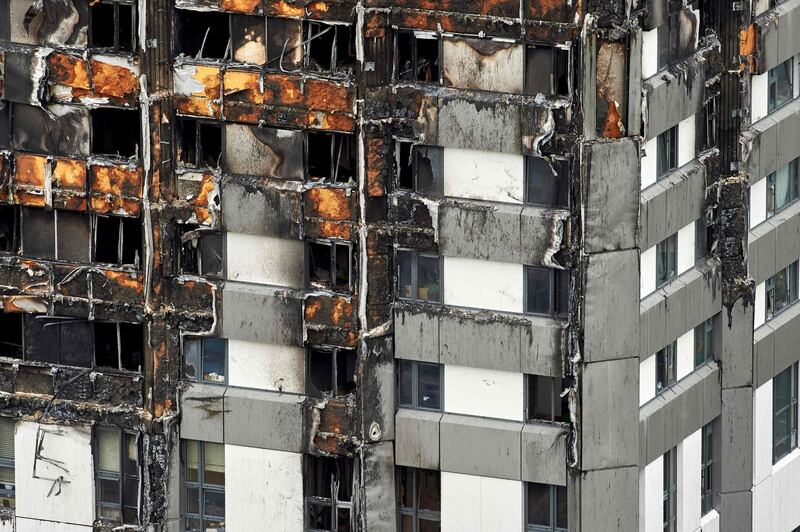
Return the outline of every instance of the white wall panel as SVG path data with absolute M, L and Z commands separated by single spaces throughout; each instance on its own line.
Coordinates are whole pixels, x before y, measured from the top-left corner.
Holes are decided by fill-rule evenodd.
M 41 447 L 41 456 L 62 463 L 64 470 L 41 460 L 37 462 L 37 479 L 32 476 L 37 438 L 37 422 L 16 422 L 15 441 L 15 475 L 17 499 L 16 516 L 78 525 L 92 525 L 95 511 L 93 460 L 91 444 L 91 428 L 85 426 L 42 425 L 45 434 Z M 60 494 L 48 496 L 53 486 L 53 480 L 61 477 L 70 482 L 62 482 Z
M 780 460 L 773 469 L 772 482 L 772 503 L 771 507 L 772 521 L 772 532 L 792 531 L 800 525 L 800 450 L 796 449 L 788 456 Z
M 640 257 L 640 298 L 644 298 L 656 289 L 656 246 L 653 246 L 648 249 L 641 252 Z
M 302 241 L 265 236 L 248 235 L 239 233 L 226 233 L 226 270 L 228 279 L 237 281 L 295 288 L 304 288 L 304 245 Z
M 651 30 L 642 32 L 642 78 L 646 79 L 656 74 L 658 70 L 657 58 L 658 56 L 658 41 L 657 36 L 658 30 L 655 28 Z
M 16 519 L 16 532 L 90 532 L 94 529 L 90 526 L 78 525 L 41 520 L 30 519 L 18 517 Z M 0 530 L 6 530 L 6 528 L 0 528 Z M 7 530 L 13 530 L 11 527 Z
M 259 343 L 228 339 L 228 381 L 231 386 L 297 393 L 304 393 L 305 355 L 303 348 Z
M 766 316 L 765 315 L 766 309 L 765 305 L 766 301 L 766 295 L 765 282 L 762 282 L 755 287 L 754 310 L 754 329 L 758 328 L 765 323 Z
M 769 476 L 754 487 L 752 491 L 753 505 L 752 513 L 753 525 L 752 531 L 772 532 L 773 528 L 772 513 L 771 509 L 772 503 L 772 477 Z
M 444 365 L 444 407 L 446 412 L 478 416 L 522 421 L 524 416 L 524 375 L 520 373 L 473 368 L 462 366 Z
M 768 115 L 768 71 L 762 74 L 751 76 L 751 124 Z
M 642 406 L 655 397 L 656 362 L 656 358 L 654 355 L 642 360 L 640 364 L 640 377 L 639 381 L 640 385 L 640 397 L 639 404 Z
M 658 177 L 657 166 L 657 137 L 654 137 L 645 143 L 643 147 L 645 155 L 641 159 L 641 189 L 643 190 L 656 183 Z
M 677 258 L 678 274 L 679 275 L 687 271 L 693 267 L 695 263 L 695 222 L 692 222 L 678 231 L 678 254 Z
M 770 475 L 772 471 L 772 434 L 773 380 L 768 380 L 754 391 L 753 431 L 754 436 L 753 455 L 753 482 L 757 485 Z
M 226 493 L 225 501 L 226 527 L 230 531 L 243 530 L 274 530 L 303 532 L 303 493 L 302 454 L 230 445 L 225 445 Z
M 443 276 L 444 292 L 444 304 L 518 313 L 523 312 L 523 266 L 519 264 L 464 258 L 444 257 L 444 272 Z
M 694 530 L 700 527 L 701 509 L 701 472 L 702 450 L 702 429 L 693 433 L 683 440 L 677 447 L 678 495 L 678 506 L 677 510 L 678 524 L 678 530 Z
M 696 157 L 695 134 L 695 116 L 693 115 L 678 123 L 678 168 L 692 161 Z
M 444 148 L 444 192 L 445 196 L 522 204 L 524 185 L 524 157 L 521 155 L 484 151 L 450 148 Z
M 692 328 L 677 339 L 677 364 L 676 371 L 677 381 L 688 375 L 694 370 L 694 330 Z
M 720 519 L 719 515 L 716 510 L 712 510 L 701 518 L 701 525 L 697 532 L 720 532 Z
M 644 468 L 640 470 L 640 514 L 639 518 L 640 528 L 640 532 L 663 532 L 663 457 L 658 457 Z
M 767 186 L 767 179 L 762 179 L 751 184 L 750 191 L 750 208 L 749 210 L 750 224 L 751 229 L 766 220 Z
M 516 481 L 469 475 L 441 472 L 441 531 L 446 532 L 489 532 L 522 530 L 523 510 L 523 483 Z

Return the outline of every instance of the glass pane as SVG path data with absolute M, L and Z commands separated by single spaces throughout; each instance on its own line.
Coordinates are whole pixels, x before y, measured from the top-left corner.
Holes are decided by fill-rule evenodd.
M 414 520 L 412 516 L 408 515 L 400 515 L 400 532 L 414 532 Z
M 226 340 L 218 338 L 205 338 L 203 341 L 202 367 L 203 365 L 203 380 L 208 382 L 225 383 L 225 366 Z
M 128 476 L 137 477 L 139 476 L 137 436 L 135 434 L 123 433 L 124 443 L 123 470 L 124 474 Z
M 117 507 L 112 507 L 101 505 L 98 508 L 99 517 L 104 520 L 111 521 L 117 523 L 122 522 L 122 515 L 121 508 Z
M 542 376 L 531 375 L 529 378 L 529 388 L 528 392 L 529 406 L 529 418 L 533 419 L 552 420 L 553 379 Z
M 330 530 L 331 528 L 331 507 L 325 503 L 325 505 L 317 503 L 308 502 L 308 527 L 311 528 Z
M 419 509 L 439 512 L 441 504 L 440 478 L 440 473 L 436 471 L 424 469 L 418 469 L 419 486 L 418 484 Z
M 419 524 L 419 532 L 440 532 L 440 521 L 432 521 L 420 519 Z
M 199 514 L 200 510 L 199 499 L 199 490 L 196 488 L 187 488 L 186 493 L 186 509 L 188 513 Z
M 428 257 L 419 255 L 418 260 L 418 282 L 417 299 L 436 302 L 441 302 L 440 286 L 439 279 L 440 275 L 439 268 L 440 262 L 438 257 Z
M 442 176 L 443 172 L 443 149 L 439 147 L 423 146 L 417 146 L 413 149 L 416 155 L 416 191 L 423 194 L 434 195 L 441 195 L 443 188 Z
M 10 418 L 0 418 L 0 458 L 14 461 L 15 456 L 14 447 L 15 421 Z
M 205 490 L 204 493 L 204 514 L 210 516 L 225 516 L 225 496 L 224 492 Z
M 348 508 L 338 508 L 337 511 L 337 532 L 348 532 L 351 530 L 350 511 Z
M 202 532 L 202 527 L 200 519 L 190 518 L 185 519 L 185 530 L 193 532 Z
M 413 469 L 405 467 L 398 467 L 398 486 L 399 492 L 398 503 L 401 508 L 413 508 L 413 479 L 414 481 Z
M 124 506 L 138 507 L 139 501 L 139 481 L 135 478 L 125 478 L 123 481 L 123 500 L 122 502 Z
M 399 380 L 398 385 L 398 403 L 403 406 L 412 406 L 413 401 L 412 382 L 412 372 L 413 362 L 408 360 L 400 360 L 398 363 Z
M 532 156 L 526 158 L 526 203 L 545 206 L 552 206 L 555 198 L 555 176 L 549 164 L 543 157 Z
M 199 339 L 185 338 L 183 343 L 184 361 L 184 367 L 185 375 L 188 380 L 197 381 L 200 373 L 200 362 L 201 342 Z
M 770 101 L 770 111 L 777 109 L 789 101 L 793 99 L 792 76 L 793 59 L 789 59 L 780 65 L 770 71 L 770 85 L 774 86 L 774 100 Z
M 535 525 L 550 526 L 550 486 L 546 484 L 532 483 L 527 483 L 527 507 L 526 524 Z
M 340 349 L 337 353 L 337 395 L 346 395 L 354 391 L 356 387 L 355 381 L 356 363 L 357 359 L 355 350 L 347 349 Z
M 565 486 L 556 486 L 556 527 L 567 529 L 568 527 L 568 516 L 567 491 Z
M 12 466 L 0 466 L 0 489 L 8 489 L 7 487 L 9 486 L 13 488 L 15 481 L 15 468 Z
M 330 244 L 322 243 L 308 242 L 309 272 L 309 282 L 313 288 L 329 288 L 331 281 L 331 254 L 332 252 Z
M 224 520 L 216 519 L 204 519 L 204 532 L 219 531 L 224 531 L 225 525 Z
M 98 496 L 99 502 L 106 503 L 120 504 L 119 480 L 98 479 L 99 485 L 99 491 Z
M 185 454 L 186 480 L 190 482 L 199 482 L 199 477 L 198 473 L 199 467 L 199 454 L 198 450 L 199 442 L 192 440 L 185 440 Z
M 779 169 L 775 174 L 774 195 L 774 210 L 777 211 L 781 209 L 793 200 L 793 181 L 790 170 L 790 164 Z
M 121 433 L 117 431 L 97 429 L 96 433 L 98 452 L 98 469 L 101 471 L 119 474 L 121 461 L 120 452 L 120 439 Z
M 204 484 L 211 484 L 224 486 L 225 482 L 224 455 L 224 445 L 215 443 L 204 443 Z
M 123 507 L 123 522 L 126 524 L 138 524 L 139 521 L 138 516 L 138 507 Z
M 397 251 L 396 255 L 398 274 L 398 297 L 410 299 L 413 298 L 413 281 L 412 277 L 413 259 L 413 253 L 406 251 Z
M 418 406 L 425 408 L 435 409 L 439 409 L 441 404 L 440 399 L 440 367 L 435 364 L 418 363 Z
M 530 267 L 526 269 L 527 280 L 526 295 L 526 312 L 540 314 L 550 314 L 550 295 L 551 290 L 550 281 L 550 270 L 542 268 L 534 268 Z

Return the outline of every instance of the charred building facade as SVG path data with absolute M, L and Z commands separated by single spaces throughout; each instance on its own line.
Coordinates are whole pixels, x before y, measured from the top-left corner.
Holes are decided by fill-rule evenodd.
M 635 0 L 1 0 L 0 22 L 0 530 L 78 532 L 90 530 L 207 531 L 748 531 L 788 532 L 800 526 L 798 411 L 800 208 L 800 0 Z

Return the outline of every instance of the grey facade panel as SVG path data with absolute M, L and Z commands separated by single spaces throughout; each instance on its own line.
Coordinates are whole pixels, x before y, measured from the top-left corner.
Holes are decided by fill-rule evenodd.
M 302 200 L 300 192 L 264 186 L 262 182 L 250 182 L 245 178 L 226 178 L 222 180 L 220 196 L 223 228 L 227 231 L 252 235 L 300 238 L 300 224 L 302 220 Z
M 440 425 L 440 462 L 442 471 L 515 480 L 521 480 L 521 432 L 523 423 L 481 418 L 445 413 L 442 417 Z
M 520 254 L 518 262 L 522 264 L 552 266 L 555 261 L 553 255 L 569 245 L 567 232 L 569 224 L 569 213 L 566 211 L 528 206 L 523 206 L 520 217 Z
M 396 381 L 393 347 L 393 340 L 390 336 L 368 337 L 362 344 L 366 349 L 367 353 L 364 359 L 360 376 L 361 380 L 362 422 L 362 434 L 367 435 L 368 442 L 386 441 L 393 440 L 395 436 L 395 429 L 394 424 L 396 405 L 395 385 Z
M 753 314 L 754 308 L 752 304 L 745 304 L 744 299 L 739 299 L 726 314 L 725 318 L 718 321 L 718 325 L 721 329 L 721 345 L 716 356 L 720 356 L 721 366 L 726 369 L 722 374 L 722 386 L 726 388 L 753 385 Z
M 793 205 L 791 209 L 786 209 L 778 213 L 770 220 L 775 228 L 775 251 L 776 271 L 784 268 L 796 260 L 800 257 L 800 205 Z M 796 138 L 800 138 L 799 133 Z
M 507 371 L 519 371 L 521 352 L 519 325 L 505 321 L 498 321 L 488 314 L 483 316 L 476 316 L 469 320 L 465 320 L 458 316 L 444 315 L 440 317 L 440 363 Z
M 639 474 L 638 466 L 584 472 L 580 479 L 580 496 L 581 504 L 580 523 L 584 525 L 579 530 L 594 530 L 608 532 L 627 532 L 639 530 L 638 518 Z
M 528 318 L 529 324 L 519 328 L 521 349 L 520 372 L 525 373 L 549 376 L 563 376 L 563 363 L 566 341 L 567 323 L 563 320 L 532 316 Z
M 710 363 L 705 366 L 702 366 L 695 371 L 701 376 L 703 391 L 703 405 L 702 409 L 703 413 L 703 425 L 711 421 L 720 415 L 722 410 L 721 393 L 722 389 L 719 374 L 720 370 L 717 364 Z
M 722 411 L 721 428 L 721 460 L 726 466 L 723 471 L 720 489 L 723 492 L 748 491 L 752 488 L 753 476 L 753 454 L 752 450 L 753 434 L 753 389 L 749 387 L 726 389 L 721 390 L 721 399 L 725 407 Z
M 191 385 L 180 395 L 180 406 L 181 416 L 180 437 L 184 439 L 199 440 L 217 443 L 222 443 L 224 439 L 224 397 L 226 388 L 221 386 L 200 383 Z
M 752 516 L 753 504 L 753 500 L 752 491 L 748 489 L 740 491 L 719 494 L 719 509 L 720 517 L 719 530 L 727 532 L 752 532 L 753 514 Z
M 225 397 L 225 413 L 224 417 L 225 433 L 225 443 L 229 444 L 293 452 L 303 452 L 304 413 L 302 396 L 238 388 L 228 388 Z
M 749 127 L 742 135 L 742 158 L 747 170 L 751 185 L 800 156 L 800 147 L 796 141 L 798 137 L 797 132 L 800 127 L 800 98 L 777 110 Z
M 755 23 L 758 29 L 760 49 L 762 50 L 758 63 L 758 73 L 763 73 L 794 56 L 800 51 L 800 34 L 797 30 L 797 26 L 800 21 L 800 1 L 790 0 L 769 10 L 755 19 Z
M 222 321 L 221 336 L 227 338 L 280 345 L 302 346 L 303 317 L 302 302 L 299 293 L 289 290 L 257 285 L 251 285 L 228 281 L 224 287 L 222 293 Z
M 455 98 L 447 99 L 441 98 L 438 104 L 438 145 L 446 147 L 518 154 L 522 153 L 522 131 L 520 107 L 516 105 L 501 104 L 495 99 L 491 99 L 491 104 Z
M 440 470 L 440 421 L 443 413 L 399 408 L 395 417 L 395 461 L 397 465 L 411 467 L 436 470 Z
M 800 325 L 800 309 L 796 303 L 795 305 L 783 311 L 769 322 L 770 328 L 774 331 L 772 335 L 774 338 L 774 371 L 776 375 L 788 367 L 800 358 Z
M 758 328 L 754 333 L 754 386 L 758 387 L 770 380 L 778 373 L 775 370 L 775 340 L 774 331 L 769 323 Z
M 775 259 L 776 255 L 775 250 L 777 232 L 770 219 L 760 224 L 750 231 L 748 241 L 748 263 L 749 273 L 757 284 L 762 282 L 777 271 Z
M 405 359 L 436 363 L 439 363 L 439 314 L 416 312 L 410 309 L 395 308 L 394 322 L 395 344 L 395 357 Z
M 366 530 L 381 532 L 396 532 L 397 528 L 396 518 L 397 512 L 385 510 L 395 508 L 395 473 L 392 442 L 381 442 L 381 443 L 365 445 L 362 457 L 364 481 L 363 513 Z
M 569 428 L 558 424 L 538 423 L 525 424 L 521 433 L 521 480 L 527 482 L 533 482 L 566 486 L 567 476 L 567 469 L 565 460 L 566 452 L 566 441 Z

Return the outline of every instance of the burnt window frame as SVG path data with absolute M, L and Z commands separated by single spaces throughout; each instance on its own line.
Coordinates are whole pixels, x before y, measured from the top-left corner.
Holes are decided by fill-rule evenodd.
M 332 239 L 307 239 L 304 241 L 305 267 L 305 286 L 306 290 L 316 290 L 333 293 L 344 294 L 352 294 L 354 285 L 354 277 L 356 273 L 356 264 L 354 254 L 354 246 L 352 242 L 344 240 Z M 311 245 L 329 246 L 330 250 L 330 266 L 329 270 L 330 276 L 330 285 L 326 287 L 318 287 L 312 285 L 312 254 Z M 348 288 L 344 291 L 338 288 L 336 282 L 337 268 L 337 255 L 336 251 L 339 246 L 346 247 L 348 251 Z
M 226 138 L 226 129 L 223 123 L 212 119 L 183 115 L 175 113 L 174 117 L 176 137 L 180 139 L 175 145 L 173 156 L 176 162 L 176 167 L 195 170 L 196 169 L 205 169 L 216 170 L 224 167 L 225 146 Z M 203 163 L 203 140 L 202 127 L 210 127 L 219 129 L 220 145 L 216 166 L 210 166 Z M 184 160 L 185 154 L 183 150 L 183 137 L 185 133 L 185 128 L 188 123 L 194 123 L 194 162 L 188 162 Z
M 140 161 L 142 157 L 143 141 L 143 131 L 141 125 L 141 108 L 136 108 L 122 107 L 107 105 L 94 107 L 89 109 L 89 149 L 91 157 L 128 161 L 133 160 Z M 99 115 L 107 112 L 110 114 L 116 114 L 118 118 L 126 114 L 132 116 L 136 115 L 134 121 L 137 125 L 135 142 L 133 148 L 133 153 L 130 154 L 110 153 L 103 151 L 95 151 L 95 136 L 97 128 L 96 120 Z M 101 128 L 104 132 L 109 130 L 106 128 Z M 113 145 L 119 145 L 119 142 L 114 142 Z
M 795 203 L 800 199 L 800 157 L 791 161 L 786 165 L 770 173 L 767 178 L 766 219 L 769 219 Z M 790 199 L 782 204 L 781 206 L 777 206 L 777 199 L 776 190 L 779 173 L 785 170 L 787 174 L 788 191 L 790 192 Z
M 555 45 L 553 43 L 537 42 L 526 42 L 524 46 L 523 71 L 523 89 L 522 93 L 527 96 L 536 96 L 542 93 L 546 98 L 559 99 L 567 99 L 572 98 L 573 88 L 572 64 L 573 60 L 572 47 Z M 537 76 L 530 71 L 528 54 L 535 49 L 548 49 L 550 53 L 549 60 L 549 90 L 546 95 L 540 91 L 534 91 L 532 87 L 528 87 Z M 560 92 L 557 81 L 562 73 L 566 78 L 566 92 Z M 563 63 L 559 57 L 559 54 L 564 54 L 567 62 Z M 563 72 L 559 69 L 566 68 Z
M 317 346 L 307 345 L 305 351 L 305 379 L 306 383 L 305 388 L 306 395 L 310 397 L 335 398 L 343 398 L 355 393 L 358 389 L 358 353 L 357 349 L 337 346 Z M 316 352 L 329 354 L 331 371 L 330 379 L 331 391 L 320 390 L 315 387 L 312 381 L 311 375 L 312 371 L 311 363 L 312 352 Z M 353 354 L 354 362 L 352 380 L 353 385 L 352 390 L 344 393 L 339 393 L 338 382 L 338 363 L 340 354 L 346 354 Z
M 431 31 L 416 30 L 408 28 L 399 28 L 394 33 L 393 44 L 392 81 L 397 84 L 406 83 L 422 83 L 434 85 L 442 83 L 443 66 L 442 62 L 443 56 L 443 42 L 442 37 L 439 33 Z M 420 67 L 417 40 L 435 40 L 437 45 L 436 71 L 437 75 L 435 81 L 425 81 L 419 79 L 419 71 Z M 412 79 L 401 79 L 399 61 L 400 55 L 399 51 L 401 35 L 405 35 L 410 36 L 411 48 L 410 53 L 411 63 Z
M 0 203 L 0 213 L 4 213 L 0 218 L 2 222 L 2 218 L 8 215 L 11 221 L 10 231 L 2 234 L 10 236 L 8 249 L 4 249 L 0 248 L 0 255 L 15 255 L 19 253 L 20 247 L 20 205 L 14 204 Z
M 655 396 L 660 395 L 677 383 L 677 339 L 659 350 L 654 356 L 656 357 L 655 366 Z
M 394 138 L 394 145 L 393 159 L 394 167 L 394 183 L 396 189 L 414 192 L 414 193 L 437 197 L 444 195 L 444 148 L 439 146 L 419 144 L 415 140 Z M 431 187 L 421 187 L 419 182 L 420 158 L 427 158 L 431 165 Z M 405 165 L 401 164 L 404 149 L 403 145 L 407 147 L 410 164 Z M 409 173 L 410 188 L 403 177 L 404 170 Z
M 304 148 L 304 174 L 305 180 L 320 183 L 331 183 L 352 184 L 356 182 L 358 175 L 358 138 L 355 134 L 335 131 L 321 131 L 305 131 L 303 136 Z M 328 176 L 312 176 L 310 172 L 311 146 L 311 136 L 327 136 L 331 138 L 330 147 L 330 160 Z M 352 164 L 352 175 L 346 180 L 340 180 L 338 175 L 343 155 L 348 156 L 352 154 L 355 158 L 349 159 Z M 337 145 L 339 149 L 337 154 Z
M 571 193 L 571 160 L 569 157 L 555 156 L 540 156 L 532 155 L 524 157 L 524 166 L 523 170 L 524 178 L 523 203 L 527 205 L 551 208 L 569 209 L 571 205 L 570 199 Z M 552 173 L 552 198 L 547 202 L 538 202 L 529 197 L 531 190 L 532 169 L 531 167 L 535 159 L 542 159 L 545 163 Z M 548 157 L 558 164 L 558 169 L 555 168 L 547 161 Z
M 356 518 L 354 510 L 353 500 L 356 488 L 353 484 L 357 465 L 357 457 L 337 456 L 331 457 L 305 454 L 303 458 L 304 530 L 308 532 L 338 532 L 339 514 L 342 510 L 349 512 L 349 524 L 347 530 L 356 530 Z M 315 467 L 321 467 L 325 461 L 336 461 L 336 471 L 329 479 L 330 497 L 323 496 L 310 493 L 312 485 L 317 485 L 317 481 L 324 482 L 323 475 L 325 470 L 317 472 Z M 323 507 L 330 508 L 331 524 L 331 529 L 312 527 L 310 517 L 311 507 Z M 340 485 L 349 478 L 350 484 L 349 488 L 350 500 L 339 499 Z M 349 473 L 342 473 L 343 469 L 349 467 Z
M 569 313 L 569 286 L 571 274 L 570 270 L 564 269 L 550 268 L 542 266 L 530 265 L 523 265 L 523 314 L 537 316 L 560 317 L 566 317 Z M 544 271 L 548 273 L 549 279 L 549 286 L 548 291 L 549 296 L 548 312 L 542 312 L 532 309 L 533 305 L 529 298 L 529 272 L 534 271 Z M 561 290 L 565 290 L 566 301 L 561 300 L 564 295 Z M 562 286 L 566 282 L 566 287 Z M 561 307 L 566 304 L 566 308 Z
M 568 402 L 568 393 L 561 397 L 564 390 L 569 388 L 570 384 L 569 378 L 563 377 L 555 377 L 533 374 L 525 374 L 525 416 L 526 422 L 538 422 L 543 421 L 547 422 L 566 423 L 570 423 L 570 414 Z M 547 408 L 550 412 L 543 417 L 536 414 L 538 404 L 536 390 L 541 387 L 544 382 L 549 390 L 546 391 L 547 399 Z M 557 408 L 560 404 L 561 416 L 556 416 Z
M 558 526 L 558 517 L 559 501 L 562 497 L 566 499 L 568 498 L 566 486 L 542 483 L 530 482 L 523 482 L 523 489 L 524 513 L 523 528 L 524 532 L 567 532 L 569 528 L 569 519 L 568 510 L 566 516 L 567 522 L 565 527 Z M 548 510 L 547 514 L 548 525 L 543 525 L 531 523 L 532 517 L 529 501 L 530 497 L 529 491 L 538 486 L 548 488 Z
M 795 78 L 795 56 L 790 58 L 770 69 L 767 73 L 768 92 L 767 97 L 767 112 L 770 114 L 782 108 L 796 99 L 795 93 L 797 80 Z M 779 68 L 785 68 L 787 73 L 787 81 L 789 92 L 788 98 L 781 100 L 778 99 L 778 86 L 779 82 L 777 78 Z
M 709 235 L 712 229 L 709 225 L 704 212 L 702 216 L 695 221 L 695 262 L 705 260 L 709 254 L 709 243 L 713 241 L 713 234 Z
M 172 10 L 175 14 L 173 21 L 173 26 L 177 30 L 186 22 L 180 19 L 182 13 L 188 13 L 188 17 L 195 16 L 199 13 L 202 15 L 208 15 L 226 19 L 228 39 L 223 57 L 205 57 L 200 53 L 205 50 L 205 46 L 201 43 L 201 47 L 194 55 L 187 55 L 179 50 L 184 47 L 179 44 L 179 31 L 172 31 L 171 32 L 173 60 L 183 54 L 185 58 L 191 61 L 220 62 L 233 61 L 233 40 L 231 22 L 232 13 L 217 11 L 197 11 L 190 9 L 176 7 Z M 206 40 L 205 34 L 206 28 L 203 40 Z
M 93 345 L 95 350 L 93 354 L 93 367 L 111 369 L 118 371 L 128 372 L 138 374 L 144 374 L 145 352 L 145 328 L 144 323 L 120 322 L 101 320 L 93 320 L 92 335 L 93 333 Z M 117 357 L 118 367 L 102 366 L 97 363 L 96 341 L 95 328 L 97 323 L 104 324 L 111 324 L 115 326 L 117 339 Z M 132 325 L 141 327 L 141 358 L 139 362 L 139 371 L 124 368 L 123 359 L 123 339 L 122 324 Z
M 89 10 L 88 36 L 87 34 L 88 48 L 94 52 L 98 52 L 118 54 L 133 55 L 137 52 L 138 40 L 138 15 L 137 4 L 132 0 L 99 0 L 93 6 L 90 1 Z M 97 47 L 92 45 L 93 35 L 93 22 L 92 18 L 93 9 L 97 4 L 104 5 L 113 5 L 114 11 L 114 45 L 111 47 Z M 130 50 L 123 49 L 121 46 L 119 5 L 129 6 L 131 10 L 131 45 Z
M 796 260 L 767 279 L 765 281 L 765 323 L 773 319 L 782 312 L 791 307 L 798 301 L 798 282 L 800 261 Z M 782 290 L 785 301 L 781 308 L 776 308 L 776 299 Z M 778 277 L 782 274 L 785 280 L 783 285 L 778 285 Z
M 15 429 L 16 423 L 14 418 L 0 417 L 0 441 L 5 441 L 0 447 L 5 451 L 10 451 L 4 456 L 0 456 L 0 470 L 5 471 L 5 474 L 9 474 L 13 480 L 10 482 L 4 482 L 0 481 L 0 507 L 7 507 L 14 508 L 16 505 L 16 491 L 15 468 L 16 459 L 15 454 Z
M 398 408 L 418 410 L 434 412 L 444 412 L 444 365 L 436 363 L 404 359 L 397 359 L 396 370 L 396 404 Z M 419 371 L 420 365 L 430 369 L 436 368 L 437 374 L 436 386 L 438 386 L 438 407 L 433 407 L 422 405 L 420 401 L 420 382 Z M 410 367 L 411 371 L 411 390 L 409 390 L 411 398 L 410 402 L 401 400 L 405 388 L 402 382 L 402 366 Z
M 409 532 L 420 532 L 420 521 L 441 523 L 441 475 L 440 471 L 427 469 L 403 466 L 395 466 L 396 484 L 396 497 L 397 505 L 396 509 L 399 530 L 406 530 L 403 526 L 403 517 L 410 517 L 412 521 L 412 530 Z M 439 511 L 421 508 L 420 498 L 421 477 L 423 475 L 438 476 L 439 498 Z M 401 481 L 404 475 L 409 476 L 411 481 L 412 492 L 410 496 L 412 501 L 412 506 L 403 506 L 403 498 L 402 494 L 403 482 Z
M 226 232 L 217 230 L 207 229 L 203 226 L 195 224 L 178 224 L 177 238 L 178 252 L 175 256 L 177 274 L 218 279 L 224 279 L 226 275 Z M 206 271 L 203 266 L 202 254 L 202 246 L 209 245 L 211 251 L 215 249 L 212 239 L 219 239 L 219 251 L 220 271 Z M 185 262 L 189 248 L 191 240 L 197 240 L 197 244 L 193 246 L 191 252 L 195 258 L 196 270 L 187 271 L 188 266 Z
M 679 125 L 676 124 L 658 135 L 656 138 L 656 161 L 657 181 L 666 177 L 679 168 Z
M 142 221 L 141 217 L 136 217 L 120 216 L 97 213 L 91 213 L 91 262 L 94 264 L 104 264 L 116 267 L 131 268 L 138 271 L 141 267 L 144 253 L 143 248 Z M 97 255 L 98 219 L 105 218 L 117 220 L 118 226 L 117 261 L 113 262 L 97 261 Z M 139 232 L 139 240 L 134 251 L 134 257 L 137 257 L 136 252 L 138 252 L 138 260 L 135 258 L 133 263 L 124 262 L 125 232 L 125 223 L 138 224 Z
M 421 302 L 440 305 L 443 304 L 444 286 L 443 272 L 444 268 L 442 256 L 434 253 L 427 252 L 406 248 L 395 248 L 395 274 L 396 278 L 395 285 L 396 296 L 397 300 Z M 419 297 L 419 257 L 436 260 L 438 267 L 438 298 L 435 299 Z M 400 255 L 407 254 L 411 257 L 411 297 L 405 297 L 401 295 Z
M 660 72 L 672 65 L 683 60 L 680 53 L 680 12 L 676 12 L 668 15 L 666 20 L 657 29 L 657 44 L 658 48 L 657 55 L 657 71 Z
M 353 24 L 339 24 L 327 23 L 321 20 L 303 19 L 301 28 L 302 50 L 302 67 L 305 72 L 315 73 L 319 73 L 327 75 L 346 75 L 352 72 L 357 61 L 356 56 L 356 32 Z M 310 44 L 328 31 L 333 31 L 333 45 L 331 48 L 330 68 L 325 68 L 319 64 L 319 69 L 314 68 L 311 57 L 311 48 Z M 339 38 L 340 28 L 347 27 L 350 39 L 346 42 L 352 54 L 347 56 L 353 58 L 353 66 L 348 67 L 345 63 L 339 64 L 339 59 L 338 55 L 339 47 Z M 326 29 L 312 36 L 312 29 L 314 26 L 327 27 Z
M 211 514 L 206 513 L 206 497 L 207 493 L 221 494 L 224 500 L 226 496 L 225 484 L 216 484 L 206 481 L 205 475 L 206 467 L 206 446 L 211 445 L 221 449 L 223 482 L 227 482 L 227 475 L 225 459 L 224 444 L 199 440 L 181 439 L 181 503 L 183 526 L 182 530 L 200 532 L 207 529 L 204 523 L 209 520 L 213 520 L 212 523 L 217 522 L 225 523 L 225 509 L 223 504 L 221 515 Z M 197 481 L 190 481 L 188 473 L 189 469 L 188 453 L 190 443 L 197 445 Z M 198 513 L 190 512 L 188 508 L 189 494 L 190 490 L 196 490 L 197 495 Z M 200 528 L 189 527 L 190 519 L 200 520 Z
M 88 240 L 87 255 L 84 261 L 77 263 L 80 264 L 90 264 L 93 257 L 92 216 L 88 213 L 63 209 L 54 209 L 48 210 L 40 207 L 20 206 L 18 216 L 18 232 L 19 238 L 18 249 L 18 253 L 27 258 L 35 258 L 48 261 L 57 262 L 61 262 L 76 263 L 75 261 L 60 257 L 58 232 L 59 224 L 58 217 L 61 212 L 67 213 L 71 216 L 76 215 L 84 217 L 88 231 Z M 53 257 L 43 257 L 30 255 L 28 250 L 25 249 L 25 213 L 27 211 L 46 214 L 44 215 L 52 217 L 52 229 Z
M 214 385 L 225 386 L 229 384 L 230 373 L 229 358 L 229 342 L 227 338 L 187 335 L 182 335 L 181 350 L 183 358 L 183 373 L 184 377 L 187 381 Z M 223 359 L 222 363 L 224 370 L 224 374 L 222 380 L 210 380 L 205 378 L 206 352 L 206 344 L 212 341 L 219 341 L 223 347 Z M 190 351 L 193 345 L 197 346 L 196 354 L 192 354 L 191 358 L 196 360 L 196 364 L 190 364 Z M 199 370 L 199 374 L 191 375 L 188 370 L 190 366 Z
M 94 473 L 95 487 L 95 515 L 97 519 L 103 522 L 128 525 L 139 525 L 141 518 L 140 514 L 142 497 L 142 442 L 138 433 L 107 426 L 96 426 L 93 431 L 92 446 L 95 469 Z M 119 471 L 115 472 L 100 469 L 100 432 L 115 433 L 119 438 Z M 118 485 L 119 504 L 110 503 L 101 501 L 101 480 L 117 481 Z M 125 462 L 127 437 L 134 437 L 137 453 L 136 462 L 136 475 L 126 474 Z M 125 484 L 132 480 L 136 480 L 136 496 L 137 504 L 135 508 L 136 516 L 135 521 L 129 521 L 125 516 L 125 510 L 134 508 L 125 504 L 125 496 L 129 491 Z M 120 512 L 121 520 L 117 520 L 102 516 L 101 508 L 107 508 L 116 509 Z

